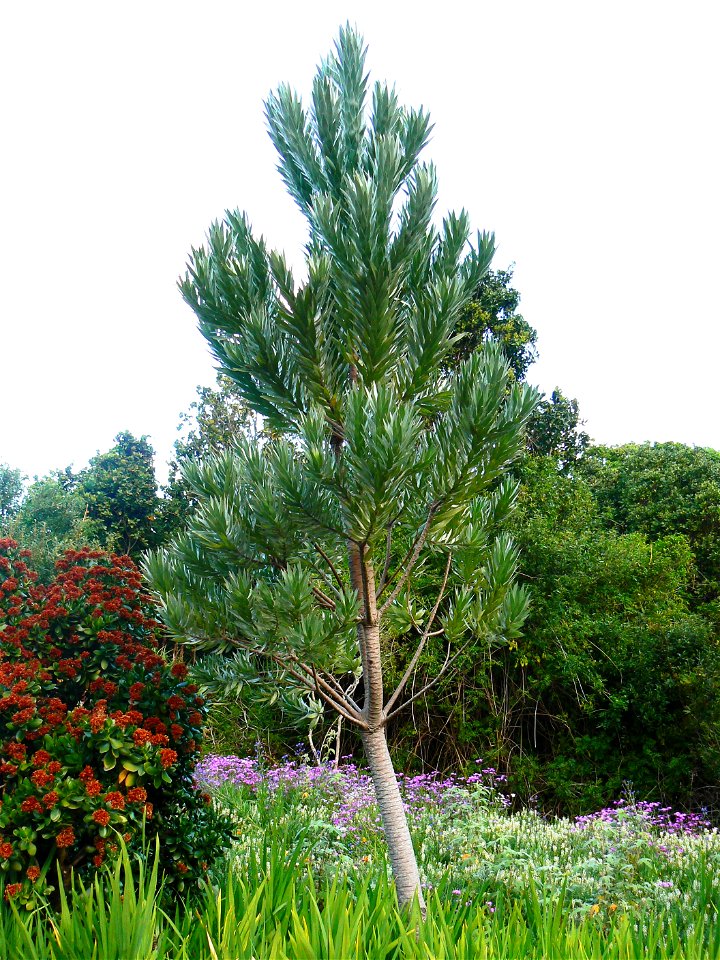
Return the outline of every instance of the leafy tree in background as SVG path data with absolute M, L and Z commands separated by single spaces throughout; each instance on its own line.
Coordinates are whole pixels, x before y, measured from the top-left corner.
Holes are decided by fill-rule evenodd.
M 405 690 L 428 638 L 441 630 L 448 644 L 447 666 L 473 635 L 516 637 L 527 612 L 526 597 L 513 583 L 517 554 L 508 537 L 491 538 L 488 530 L 512 509 L 516 486 L 501 479 L 524 445 L 522 430 L 535 404 L 534 392 L 514 382 L 498 348 L 477 350 L 448 377 L 442 369 L 457 342 L 456 323 L 490 264 L 494 241 L 484 234 L 470 247 L 468 215 L 448 215 L 439 231 L 431 224 L 436 192 L 435 170 L 417 159 L 431 131 L 426 112 L 402 109 L 392 89 L 376 84 L 368 123 L 362 41 L 347 28 L 315 78 L 309 114 L 286 85 L 268 99 L 267 116 L 285 184 L 308 221 L 307 281 L 296 283 L 283 257 L 255 239 L 244 216 L 233 212 L 211 227 L 206 246 L 193 252 L 183 290 L 225 374 L 232 378 L 248 405 L 281 436 L 261 447 L 241 439 L 235 450 L 184 472 L 200 504 L 187 532 L 147 562 L 147 572 L 163 605 L 164 617 L 174 636 L 212 649 L 235 648 L 238 675 L 278 693 L 283 687 L 308 692 L 343 716 L 361 735 L 375 787 L 401 905 L 422 897 L 416 860 L 386 738 L 387 721 L 421 692 L 408 697 Z M 395 690 L 388 696 L 384 684 L 384 639 L 401 622 L 415 630 L 418 643 Z M 411 604 L 412 583 L 429 557 L 441 556 L 445 574 L 431 608 L 419 609 Z M 363 686 L 354 697 L 347 691 L 358 673 Z
M 687 599 L 697 572 L 688 538 L 668 530 L 653 542 L 640 533 L 623 534 L 609 527 L 588 483 L 577 473 L 564 474 L 554 457 L 526 457 L 522 464 L 519 508 L 509 520 L 520 551 L 520 577 L 529 590 L 533 604 L 521 638 L 492 640 L 478 634 L 457 661 L 457 675 L 443 677 L 431 690 L 412 724 L 398 717 L 389 734 L 394 748 L 407 764 L 420 760 L 434 769 L 470 764 L 478 753 L 512 777 L 512 789 L 524 800 L 537 796 L 542 810 L 584 814 L 616 799 L 625 781 L 632 781 L 638 795 L 681 804 L 717 804 L 720 769 L 720 645 L 711 621 L 695 612 Z M 445 650 L 430 639 L 418 666 L 417 686 L 430 682 L 443 662 Z M 427 607 L 439 570 L 429 563 L 417 581 L 413 604 Z M 403 648 L 402 637 L 392 640 L 392 650 Z
M 55 562 L 65 550 L 99 545 L 102 529 L 97 521 L 89 519 L 86 502 L 82 494 L 78 490 L 77 479 L 68 467 L 41 479 L 36 479 L 28 488 L 17 513 L 7 530 L 8 534 L 18 541 L 32 553 L 34 567 L 42 582 L 49 582 L 54 573 Z
M 581 429 L 583 423 L 580 419 L 578 400 L 566 398 L 558 387 L 552 393 L 550 399 L 543 397 L 533 415 L 528 430 L 528 450 L 532 456 L 552 456 L 563 471 L 569 470 L 586 452 L 590 444 L 590 436 Z
M 589 484 L 606 523 L 621 532 L 636 532 L 644 534 L 652 541 L 673 534 L 681 534 L 687 538 L 693 551 L 697 567 L 697 576 L 689 591 L 694 601 L 720 627 L 720 452 L 711 449 L 692 447 L 677 443 L 659 443 L 616 447 L 593 447 L 584 458 L 582 472 Z
M 86 510 L 86 505 L 83 495 L 78 492 L 76 478 L 69 484 L 67 472 L 37 479 L 29 486 L 18 517 L 20 529 L 27 532 L 35 525 L 41 525 L 46 532 L 55 539 L 62 540 L 69 536 L 83 517 Z
M 23 489 L 23 477 L 20 470 L 12 468 L 6 464 L 0 464 L 0 525 L 4 524 L 16 514 L 22 497 Z
M 447 368 L 452 369 L 491 339 L 501 345 L 510 367 L 512 374 L 517 381 L 524 381 L 528 369 L 537 357 L 536 342 L 538 333 L 517 311 L 520 299 L 519 292 L 510 286 L 513 276 L 513 267 L 507 270 L 489 271 L 480 281 L 471 300 L 462 311 L 455 331 L 463 336 L 457 342 L 445 362 Z
M 115 437 L 115 447 L 91 459 L 88 468 L 79 474 L 77 490 L 86 504 L 88 518 L 95 521 L 101 545 L 117 552 L 137 557 L 145 550 L 156 545 L 158 541 L 156 530 L 156 512 L 159 507 L 153 461 L 154 452 L 146 437 L 136 438 L 126 430 Z
M 512 525 L 522 552 L 522 574 L 532 586 L 533 607 L 523 638 L 517 646 L 513 685 L 523 695 L 517 700 L 511 735 L 516 755 L 522 743 L 529 778 L 564 809 L 586 809 L 616 796 L 625 780 L 632 780 L 639 793 L 687 803 L 717 781 L 720 770 L 720 652 L 718 638 L 708 620 L 693 613 L 686 599 L 696 574 L 693 553 L 687 538 L 668 528 L 652 542 L 640 532 L 623 533 L 606 527 L 605 517 L 595 504 L 592 487 L 579 476 L 563 477 L 550 459 L 536 458 L 524 462 L 521 503 Z M 523 765 L 516 760 L 512 763 L 518 773 Z
M 477 286 L 472 299 L 462 312 L 457 328 L 461 336 L 444 365 L 449 372 L 484 344 L 493 341 L 501 346 L 509 364 L 513 377 L 519 382 L 525 382 L 530 367 L 537 358 L 537 332 L 518 312 L 520 293 L 511 286 L 514 271 L 512 267 L 505 271 L 489 271 Z M 582 429 L 578 401 L 567 399 L 557 387 L 549 398 L 543 397 L 534 412 L 528 428 L 527 449 L 532 456 L 554 456 L 562 468 L 567 470 L 582 456 L 591 440 Z
M 230 379 L 223 376 L 218 376 L 215 389 L 201 386 L 197 388 L 198 399 L 191 404 L 190 411 L 181 414 L 178 429 L 185 434 L 174 443 L 175 456 L 169 464 L 168 484 L 163 491 L 163 497 L 159 509 L 159 528 L 164 536 L 168 536 L 184 526 L 197 504 L 183 475 L 184 466 L 193 462 L 198 462 L 232 448 L 239 437 L 254 435 L 257 428 L 257 421 L 247 404 L 238 393 Z

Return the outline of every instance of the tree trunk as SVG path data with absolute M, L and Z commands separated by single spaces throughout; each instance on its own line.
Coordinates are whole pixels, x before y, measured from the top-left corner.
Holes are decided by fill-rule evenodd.
M 385 725 L 383 674 L 380 637 L 380 620 L 377 608 L 374 569 L 366 554 L 366 547 L 350 542 L 349 547 L 349 561 L 351 582 L 361 601 L 362 617 L 358 625 L 358 641 L 363 667 L 364 701 L 362 714 L 366 725 L 361 734 L 380 812 L 400 906 L 408 907 L 417 895 L 420 910 L 425 916 L 425 904 L 420 884 L 419 872 L 396 775 L 388 748 Z
M 425 914 L 425 904 L 422 892 L 416 857 L 411 838 L 396 775 L 388 748 L 385 727 L 371 732 L 363 732 L 362 739 L 373 782 L 389 853 L 400 907 L 409 906 L 416 895 L 423 915 Z

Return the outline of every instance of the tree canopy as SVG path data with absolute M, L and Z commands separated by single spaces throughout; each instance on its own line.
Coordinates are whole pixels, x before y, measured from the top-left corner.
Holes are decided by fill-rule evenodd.
M 158 507 L 157 488 L 153 464 L 154 452 L 146 437 L 136 438 L 127 430 L 115 436 L 115 444 L 109 451 L 98 454 L 90 460 L 89 467 L 77 476 L 77 489 L 85 501 L 88 517 L 96 522 L 96 528 L 102 545 L 121 553 L 139 556 L 141 552 L 159 543 L 155 526 L 155 515 Z

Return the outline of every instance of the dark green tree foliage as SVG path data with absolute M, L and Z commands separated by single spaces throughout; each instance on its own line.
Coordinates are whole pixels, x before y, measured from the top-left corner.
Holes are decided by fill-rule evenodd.
M 526 380 L 529 367 L 537 358 L 537 332 L 518 312 L 520 293 L 511 286 L 513 272 L 512 267 L 505 271 L 489 271 L 479 284 L 470 303 L 463 310 L 456 329 L 461 335 L 446 364 L 450 371 L 484 344 L 493 341 L 501 346 L 515 380 L 522 382 Z M 582 429 L 578 401 L 567 399 L 557 387 L 549 398 L 543 397 L 534 412 L 527 432 L 527 448 L 531 455 L 555 457 L 564 470 L 570 469 L 589 445 L 591 439 Z
M 485 343 L 493 340 L 501 345 L 514 377 L 517 381 L 524 381 L 529 367 L 537 357 L 536 345 L 537 332 L 517 311 L 521 295 L 510 285 L 513 277 L 513 267 L 507 270 L 489 271 L 477 286 L 472 299 L 461 313 L 456 329 L 457 334 L 463 334 L 450 354 L 447 363 L 448 368 L 453 369 Z
M 384 731 L 390 718 L 421 693 L 409 697 L 405 690 L 430 635 L 443 635 L 453 658 L 474 635 L 516 638 L 527 613 L 526 595 L 513 584 L 517 555 L 510 538 L 492 536 L 493 527 L 512 509 L 516 489 L 502 477 L 524 447 L 523 427 L 535 406 L 535 392 L 514 382 L 497 346 L 477 350 L 448 377 L 443 368 L 457 341 L 456 323 L 491 262 L 493 239 L 482 233 L 471 247 L 468 215 L 448 215 L 438 231 L 431 221 L 437 186 L 434 169 L 418 160 L 431 130 L 426 112 L 402 109 L 393 90 L 376 84 L 368 111 L 363 44 L 354 32 L 343 30 L 334 54 L 317 71 L 309 114 L 289 87 L 283 86 L 267 102 L 268 123 L 286 185 L 308 222 L 307 280 L 296 281 L 283 257 L 254 237 L 245 216 L 233 212 L 211 227 L 206 246 L 193 252 L 183 290 L 220 365 L 247 403 L 280 436 L 262 446 L 241 440 L 234 451 L 184 472 L 200 504 L 187 532 L 146 564 L 173 635 L 213 650 L 234 649 L 236 677 L 273 698 L 304 691 L 338 712 L 361 736 L 375 785 L 401 904 L 422 896 L 416 862 Z M 395 690 L 385 691 L 386 638 L 402 621 L 414 640 Z M 412 604 L 413 578 L 435 557 L 445 572 L 431 606 L 421 610 Z M 354 696 L 348 690 L 359 675 L 363 682 Z
M 77 479 L 68 468 L 35 481 L 28 487 L 17 515 L 8 527 L 8 534 L 24 544 L 33 553 L 33 565 L 42 582 L 49 582 L 53 575 L 55 563 L 64 551 L 88 546 L 99 547 L 103 531 L 99 521 L 88 518 L 88 508 L 84 497 L 78 490 Z
M 45 533 L 60 541 L 68 538 L 86 513 L 86 505 L 83 496 L 78 492 L 76 482 L 71 486 L 62 482 L 58 476 L 51 475 L 33 482 L 28 489 L 18 516 L 18 522 L 23 532 L 29 532 L 37 525 L 41 526 Z
M 562 470 L 567 471 L 583 456 L 590 444 L 590 437 L 582 428 L 583 423 L 580 419 L 578 400 L 566 398 L 558 387 L 552 393 L 550 399 L 543 397 L 533 415 L 528 429 L 527 444 L 529 453 L 534 456 L 549 456 L 554 458 Z
M 667 526 L 653 543 L 643 534 L 608 530 L 593 501 L 591 489 L 582 479 L 559 476 L 549 460 L 534 460 L 524 464 L 524 484 L 515 532 L 523 551 L 523 574 L 532 585 L 533 609 L 525 636 L 518 644 L 515 686 L 524 690 L 513 740 L 516 748 L 536 754 L 528 768 L 547 792 L 563 806 L 586 809 L 616 796 L 624 780 L 632 780 L 638 792 L 686 803 L 703 797 L 703 790 L 716 783 L 720 772 L 720 664 L 718 639 L 707 620 L 691 612 L 685 599 L 696 574 L 689 540 Z
M 138 557 L 143 551 L 158 543 L 155 523 L 158 506 L 157 487 L 153 465 L 154 451 L 145 437 L 136 438 L 126 430 L 115 437 L 115 446 L 108 451 L 92 458 L 88 467 L 79 475 L 77 489 L 86 504 L 88 517 L 96 522 L 100 543 L 120 553 Z
M 609 525 L 621 532 L 637 532 L 645 534 L 652 541 L 671 534 L 681 534 L 687 537 L 695 557 L 698 575 L 689 588 L 693 598 L 720 625 L 720 452 L 711 449 L 692 447 L 677 443 L 594 447 L 583 460 L 583 474 L 590 485 L 601 512 Z
M 720 652 L 717 635 L 708 620 L 693 612 L 686 599 L 697 573 L 688 539 L 669 530 L 653 542 L 640 533 L 623 534 L 608 528 L 595 502 L 591 486 L 576 475 L 563 475 L 553 457 L 535 457 L 524 460 L 519 508 L 511 523 L 521 556 L 521 575 L 532 596 L 532 608 L 521 638 L 477 638 L 458 661 L 458 676 L 442 679 L 429 694 L 413 725 L 400 723 L 390 732 L 395 749 L 410 763 L 420 758 L 430 766 L 448 767 L 471 762 L 478 753 L 512 775 L 513 788 L 524 801 L 537 794 L 542 810 L 585 813 L 617 798 L 625 781 L 632 781 L 638 794 L 679 803 L 718 804 L 713 789 L 720 774 Z M 428 643 L 417 677 L 419 686 L 434 676 L 445 655 L 441 644 Z M 436 568 L 426 568 L 426 582 L 419 581 L 414 604 L 425 605 L 439 574 Z
M 23 478 L 20 470 L 12 468 L 6 464 L 0 464 L 0 525 L 4 524 L 14 516 L 18 509 L 23 490 Z

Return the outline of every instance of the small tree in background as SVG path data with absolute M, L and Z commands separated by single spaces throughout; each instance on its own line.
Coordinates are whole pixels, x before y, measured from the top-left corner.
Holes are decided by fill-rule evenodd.
M 549 399 L 543 397 L 537 407 L 529 423 L 527 443 L 529 452 L 534 456 L 546 456 L 553 457 L 561 471 L 568 472 L 584 455 L 590 444 L 590 437 L 582 428 L 584 422 L 580 418 L 578 400 L 566 398 L 560 389 L 556 388 Z
M 6 533 L 32 552 L 34 569 L 43 583 L 49 582 L 54 576 L 56 562 L 65 550 L 100 546 L 103 530 L 99 522 L 89 518 L 87 504 L 77 488 L 77 480 L 69 467 L 64 470 L 55 472 L 30 484 L 14 519 L 6 527 Z
M 23 491 L 23 478 L 20 470 L 13 468 L 6 464 L 0 463 L 0 525 L 4 525 L 15 516 L 19 507 Z
M 146 437 L 135 438 L 129 431 L 123 431 L 115 437 L 115 445 L 107 452 L 99 453 L 91 459 L 88 468 L 77 476 L 77 489 L 84 499 L 89 519 L 94 520 L 102 546 L 137 557 L 145 550 L 158 544 L 155 514 L 159 505 L 154 468 L 154 452 Z
M 422 897 L 417 864 L 386 739 L 386 722 L 424 691 L 405 692 L 428 638 L 442 632 L 448 645 L 444 671 L 462 651 L 469 635 L 516 637 L 528 609 L 525 595 L 513 582 L 517 557 L 509 537 L 488 532 L 513 506 L 516 485 L 503 480 L 507 467 L 523 450 L 523 427 L 535 406 L 535 392 L 513 381 L 500 349 L 488 345 L 445 374 L 445 364 L 458 342 L 456 324 L 489 266 L 494 248 L 492 237 L 483 233 L 471 247 L 468 214 L 448 215 L 439 230 L 431 223 L 437 187 L 434 168 L 418 161 L 431 129 L 426 112 L 402 109 L 393 90 L 375 84 L 369 116 L 362 40 L 347 28 L 315 77 L 310 113 L 285 85 L 266 104 L 270 135 L 280 155 L 279 169 L 288 189 L 308 221 L 307 278 L 296 282 L 284 258 L 253 236 L 247 219 L 236 211 L 211 227 L 205 248 L 194 250 L 182 288 L 221 367 L 250 406 L 281 437 L 261 446 L 242 439 L 235 450 L 185 472 L 199 505 L 186 533 L 147 561 L 146 571 L 162 604 L 164 619 L 175 637 L 212 650 L 234 649 L 236 676 L 275 700 L 285 691 L 309 693 L 337 711 L 361 736 L 374 784 L 401 905 Z M 419 638 L 395 691 L 384 690 L 384 639 L 389 632 L 412 628 Z M 444 576 L 431 608 L 413 605 L 409 587 L 430 554 L 443 555 Z M 357 696 L 348 692 L 356 676 L 363 677 Z
M 462 334 L 444 364 L 451 370 L 491 339 L 501 345 L 509 364 L 512 376 L 519 381 L 524 381 L 528 369 L 537 357 L 537 332 L 518 312 L 521 294 L 510 285 L 513 279 L 513 266 L 506 270 L 488 271 L 479 283 L 471 299 L 462 310 L 455 331 Z

